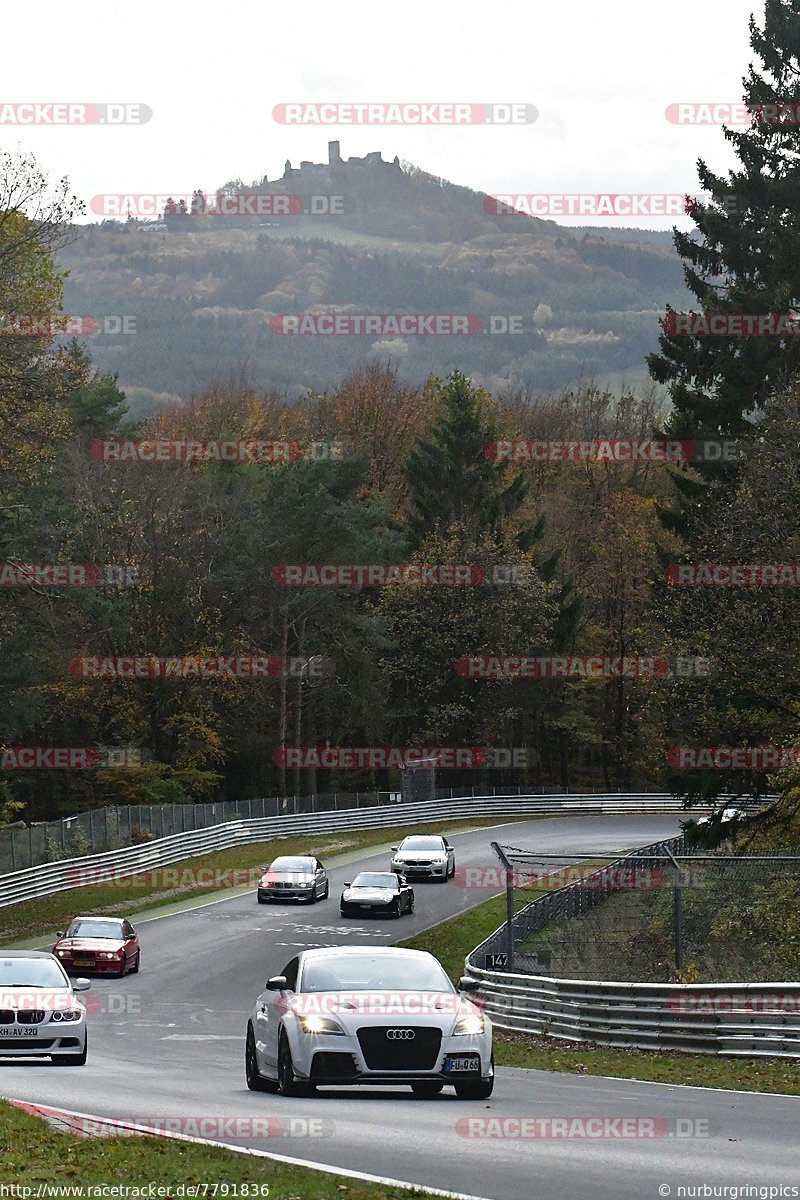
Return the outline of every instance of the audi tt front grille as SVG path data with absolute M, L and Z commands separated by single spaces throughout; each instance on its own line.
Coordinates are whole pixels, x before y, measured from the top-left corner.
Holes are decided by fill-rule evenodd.
M 372 1070 L 410 1071 L 434 1070 L 441 1043 L 441 1030 L 434 1027 L 394 1026 L 361 1027 L 357 1032 L 358 1040 L 368 1068 Z

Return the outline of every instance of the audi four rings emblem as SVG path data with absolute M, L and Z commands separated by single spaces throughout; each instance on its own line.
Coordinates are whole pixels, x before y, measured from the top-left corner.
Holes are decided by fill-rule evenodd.
M 411 1029 L 395 1028 L 397 1029 L 388 1029 L 386 1032 L 387 1039 L 392 1040 L 411 1040 L 415 1038 L 415 1031 Z

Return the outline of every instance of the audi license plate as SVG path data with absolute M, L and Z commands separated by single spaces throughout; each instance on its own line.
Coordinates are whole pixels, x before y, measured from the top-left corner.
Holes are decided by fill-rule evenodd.
M 475 1072 L 480 1070 L 480 1059 L 478 1055 L 469 1055 L 465 1056 L 446 1056 L 444 1063 L 444 1071 L 449 1073 L 452 1072 Z
M 34 1037 L 38 1036 L 39 1030 L 37 1027 L 21 1026 L 23 1027 L 13 1027 L 8 1030 L 4 1030 L 3 1036 L 20 1037 Z

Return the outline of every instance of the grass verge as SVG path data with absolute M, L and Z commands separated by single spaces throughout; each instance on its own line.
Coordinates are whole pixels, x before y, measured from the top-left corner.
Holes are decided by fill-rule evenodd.
M 32 1196 L 39 1185 L 70 1185 L 77 1189 L 105 1184 L 144 1189 L 141 1194 L 146 1197 L 148 1184 L 154 1183 L 159 1200 L 191 1196 L 190 1187 L 197 1186 L 196 1196 L 202 1198 L 204 1185 L 229 1185 L 227 1195 L 242 1195 L 247 1184 L 250 1196 L 262 1200 L 268 1187 L 268 1200 L 328 1200 L 335 1195 L 350 1200 L 407 1200 L 412 1196 L 425 1196 L 425 1191 L 396 1188 L 319 1172 L 311 1169 L 239 1154 L 234 1151 L 150 1136 L 83 1138 L 51 1128 L 48 1122 L 20 1110 L 5 1101 L 0 1101 L 0 1158 L 4 1182 L 33 1187 Z M 275 1152 L 286 1152 L 287 1147 L 275 1145 Z M 213 1196 L 213 1188 L 208 1186 L 204 1195 Z
M 0 909 L 0 946 L 6 946 L 19 940 L 45 937 L 62 928 L 77 914 L 126 916 L 205 895 L 231 893 L 256 887 L 255 876 L 250 883 L 239 875 L 239 889 L 231 886 L 231 872 L 257 871 L 279 854 L 314 853 L 324 862 L 332 857 L 356 853 L 363 849 L 386 846 L 420 830 L 418 825 L 404 825 L 391 828 L 314 835 L 277 838 L 194 857 L 132 877 L 80 887 Z M 447 823 L 443 831 L 447 834 L 509 821 L 542 819 L 510 813 Z
M 545 1037 L 495 1030 L 495 1057 L 497 1065 L 707 1087 L 800 1095 L 800 1059 L 733 1058 L 664 1051 L 642 1051 L 603 1047 L 589 1043 L 572 1044 Z M 440 960 L 454 983 L 462 975 L 466 955 L 504 922 L 505 916 L 505 897 L 489 900 L 464 914 L 441 923 L 401 943 L 405 946 L 430 952 Z

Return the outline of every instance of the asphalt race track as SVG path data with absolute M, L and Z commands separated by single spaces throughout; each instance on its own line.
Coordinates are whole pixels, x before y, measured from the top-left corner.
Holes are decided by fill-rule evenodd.
M 254 893 L 137 923 L 142 945 L 142 972 L 121 980 L 94 980 L 90 994 L 102 1010 L 89 1016 L 89 1064 L 77 1070 L 35 1063 L 0 1066 L 0 1092 L 7 1097 L 150 1124 L 168 1117 L 279 1118 L 283 1132 L 280 1137 L 226 1136 L 224 1123 L 204 1136 L 305 1160 L 497 1200 L 554 1200 L 569 1197 L 615 1200 L 679 1197 L 678 1187 L 800 1185 L 800 1098 L 748 1094 L 500 1068 L 490 1101 L 460 1102 L 448 1088 L 437 1099 L 417 1100 L 408 1089 L 331 1089 L 305 1100 L 248 1092 L 243 1071 L 245 1017 L 267 977 L 278 972 L 301 947 L 339 944 L 387 945 L 488 897 L 455 884 L 416 883 L 416 912 L 398 921 L 339 919 L 338 900 L 342 884 L 360 869 L 388 869 L 388 856 L 380 853 L 332 870 L 330 899 L 315 906 L 258 905 Z M 451 835 L 459 867 L 496 864 L 488 843 L 493 840 L 555 853 L 610 851 L 645 844 L 679 831 L 676 815 L 558 817 Z M 652 1118 L 657 1136 L 620 1139 L 612 1122 L 604 1138 L 518 1137 L 514 1118 Z M 465 1119 L 506 1118 L 503 1137 L 474 1136 L 477 1126 L 466 1127 Z M 693 1129 L 702 1136 L 677 1136 Z

